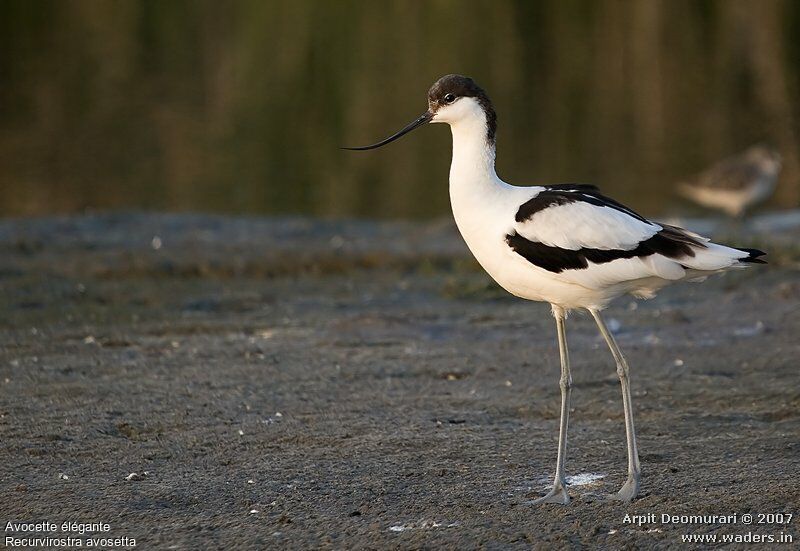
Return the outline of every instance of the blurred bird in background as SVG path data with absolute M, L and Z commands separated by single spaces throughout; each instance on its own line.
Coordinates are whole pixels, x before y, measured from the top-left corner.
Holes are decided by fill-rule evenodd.
M 768 199 L 774 191 L 781 169 L 781 155 L 773 148 L 763 145 L 755 145 L 740 154 L 724 159 L 687 181 L 679 184 L 678 190 L 681 195 L 705 207 L 721 210 L 733 217 L 739 218 L 751 207 Z

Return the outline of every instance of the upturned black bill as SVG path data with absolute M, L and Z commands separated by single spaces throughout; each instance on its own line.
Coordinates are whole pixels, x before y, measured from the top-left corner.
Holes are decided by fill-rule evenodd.
M 414 121 L 396 133 L 377 143 L 371 145 L 358 147 L 344 147 L 341 149 L 352 150 L 368 150 L 378 148 L 392 142 L 420 126 L 431 121 L 434 115 L 430 112 L 426 112 Z

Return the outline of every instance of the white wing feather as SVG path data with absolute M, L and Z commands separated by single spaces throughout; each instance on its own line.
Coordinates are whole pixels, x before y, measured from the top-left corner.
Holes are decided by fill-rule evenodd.
M 605 250 L 615 249 L 628 250 L 634 249 L 640 242 L 650 238 L 662 229 L 660 225 L 650 222 L 645 222 L 617 209 L 579 201 L 562 205 L 552 205 L 536 213 L 530 218 L 522 222 L 516 222 L 513 228 L 519 235 L 529 240 L 564 249 L 575 250 L 586 248 Z

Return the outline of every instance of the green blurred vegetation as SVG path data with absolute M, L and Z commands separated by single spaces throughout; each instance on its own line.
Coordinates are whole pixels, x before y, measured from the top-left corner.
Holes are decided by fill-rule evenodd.
M 386 149 L 368 153 L 340 151 L 337 146 L 369 143 L 394 131 L 424 110 L 427 87 L 443 73 L 458 72 L 472 76 L 489 91 L 499 111 L 498 172 L 515 184 L 575 181 L 592 182 L 646 213 L 662 213 L 672 199 L 675 181 L 759 140 L 775 144 L 784 156 L 784 172 L 772 206 L 800 205 L 798 146 L 800 74 L 800 2 L 789 0 L 640 0 L 610 1 L 416 0 L 372 1 L 4 0 L 0 5 L 0 215 L 19 215 L 115 208 L 311 214 L 328 216 L 427 217 L 446 214 L 450 138 L 442 125 L 424 129 Z

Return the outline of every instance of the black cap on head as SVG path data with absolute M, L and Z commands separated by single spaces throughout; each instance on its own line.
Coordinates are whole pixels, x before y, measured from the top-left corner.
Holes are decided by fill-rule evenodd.
M 470 97 L 475 98 L 484 111 L 487 121 L 487 139 L 493 143 L 495 139 L 497 121 L 496 115 L 492 105 L 485 91 L 470 78 L 456 74 L 450 74 L 442 77 L 433 84 L 428 93 L 429 109 L 434 112 L 441 107 L 452 103 L 461 97 Z
M 456 74 L 450 74 L 442 77 L 433 84 L 429 90 L 428 97 L 430 103 L 445 103 L 444 99 L 446 95 L 451 94 L 457 97 L 484 97 L 488 100 L 485 91 L 476 84 L 471 78 Z

